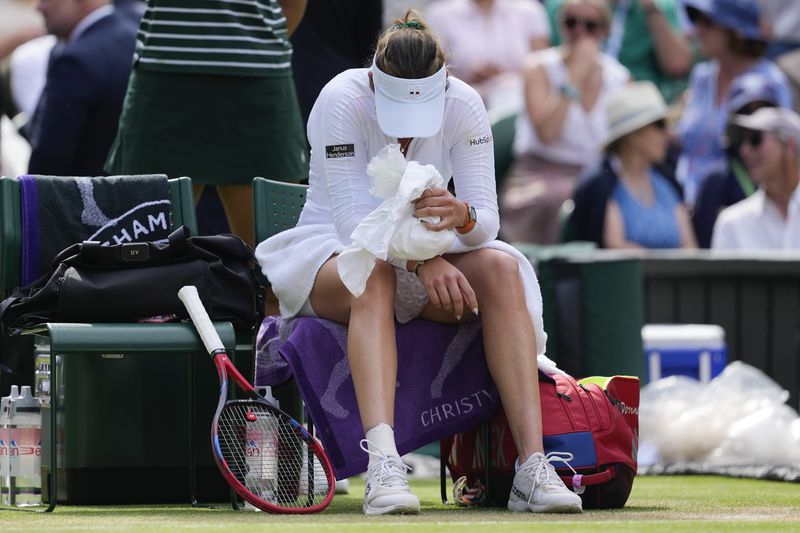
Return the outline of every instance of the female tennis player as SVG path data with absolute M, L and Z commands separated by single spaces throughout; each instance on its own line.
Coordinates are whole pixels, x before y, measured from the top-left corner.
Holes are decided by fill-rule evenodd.
M 348 357 L 365 437 L 360 444 L 369 457 L 364 503 L 365 514 L 419 513 L 420 506 L 407 481 L 407 469 L 397 453 L 393 428 L 398 357 L 395 336 L 395 318 L 402 323 L 416 317 L 447 323 L 481 320 L 488 367 L 500 393 L 520 459 L 508 507 L 513 511 L 552 512 L 582 512 L 581 499 L 563 485 L 543 450 L 536 356 L 544 353 L 545 342 L 539 286 L 530 263 L 511 247 L 495 240 L 499 228 L 491 131 L 485 108 L 478 94 L 464 82 L 447 75 L 443 48 L 424 20 L 411 9 L 380 36 L 371 68 L 346 70 L 326 85 L 309 116 L 308 135 L 312 150 L 308 196 L 297 226 L 259 244 L 256 254 L 280 302 L 283 317 L 316 316 L 349 324 Z M 367 164 L 381 148 L 398 142 L 407 159 L 434 165 L 444 177 L 452 177 L 456 196 L 444 188 L 428 189 L 415 203 L 417 217 L 438 216 L 441 221 L 428 227 L 434 231 L 455 230 L 457 238 L 450 252 L 425 261 L 379 260 L 359 298 L 350 294 L 340 279 L 336 256 L 349 244 L 352 231 L 382 200 L 371 196 Z

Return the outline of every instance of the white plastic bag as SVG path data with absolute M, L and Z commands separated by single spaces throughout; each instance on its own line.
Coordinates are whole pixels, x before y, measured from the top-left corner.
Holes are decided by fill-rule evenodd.
M 437 223 L 440 217 L 418 218 L 414 216 L 414 203 L 427 188 L 444 187 L 444 180 L 436 168 L 431 165 L 422 165 L 414 161 L 406 162 L 397 143 L 383 148 L 368 165 L 367 173 L 374 180 L 370 193 L 385 200 L 355 228 L 351 236 L 352 243 L 340 254 L 337 261 L 340 278 L 351 293 L 357 297 L 362 294 L 377 259 L 386 260 L 388 256 L 406 260 L 426 260 L 446 252 L 452 244 L 455 237 L 455 230 L 431 231 L 421 222 Z
M 671 376 L 650 383 L 641 390 L 640 411 L 640 450 L 644 448 L 651 463 L 660 461 L 669 463 L 678 460 L 687 460 L 698 455 L 696 438 L 692 437 L 693 431 L 686 426 L 687 419 L 680 420 L 684 414 L 692 411 L 702 390 L 703 385 L 697 380 L 683 376 Z
M 798 413 L 788 405 L 775 403 L 771 405 L 766 405 L 754 412 L 732 423 L 723 442 L 710 455 L 710 462 L 725 465 L 745 464 L 772 465 L 785 465 L 800 464 L 800 448 L 792 433 L 792 426 L 798 418 Z
M 673 376 L 653 382 L 642 389 L 640 409 L 640 451 L 644 448 L 652 462 L 708 461 L 718 465 L 745 464 L 773 465 L 798 463 L 800 459 L 800 421 L 796 411 L 785 404 L 789 393 L 758 369 L 737 360 L 728 365 L 722 373 L 707 384 L 682 376 Z

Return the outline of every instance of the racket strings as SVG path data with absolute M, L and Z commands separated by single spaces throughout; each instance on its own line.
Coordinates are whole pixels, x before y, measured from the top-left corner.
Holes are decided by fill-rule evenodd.
M 329 492 L 329 473 L 304 440 L 292 426 L 287 418 L 258 403 L 239 402 L 225 406 L 218 420 L 218 433 L 220 450 L 230 472 L 255 496 L 271 505 L 288 508 L 312 507 L 321 503 Z

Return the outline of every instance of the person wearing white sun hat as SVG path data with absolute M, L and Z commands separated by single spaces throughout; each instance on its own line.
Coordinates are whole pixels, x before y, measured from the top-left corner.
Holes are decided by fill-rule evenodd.
M 399 457 L 394 434 L 395 395 L 398 360 L 395 321 L 405 322 L 415 317 L 451 324 L 481 320 L 486 358 L 508 417 L 521 463 L 508 506 L 513 511 L 550 512 L 581 512 L 581 497 L 566 488 L 549 461 L 562 459 L 543 453 L 536 356 L 544 357 L 545 339 L 539 286 L 529 261 L 511 246 L 496 240 L 499 224 L 494 175 L 492 136 L 486 111 L 479 95 L 463 81 L 448 76 L 441 45 L 422 18 L 411 9 L 380 36 L 371 68 L 346 70 L 325 86 L 309 116 L 308 135 L 312 151 L 307 199 L 296 227 L 258 244 L 256 255 L 276 294 L 284 317 L 315 316 L 348 324 L 348 359 L 365 437 L 360 444 L 369 457 L 364 503 L 365 515 L 420 513 L 419 499 L 409 489 L 406 466 Z M 454 186 L 455 196 L 445 188 L 428 188 L 414 203 L 415 217 L 439 217 L 440 222 L 425 225 L 431 231 L 454 231 L 453 245 L 445 254 L 425 260 L 402 260 L 386 255 L 376 261 L 362 294 L 355 298 L 342 282 L 337 257 L 350 242 L 353 231 L 382 201 L 371 194 L 367 164 L 389 144 L 398 144 L 405 158 L 433 166 Z
M 657 88 L 652 82 L 636 82 L 619 89 L 609 100 L 606 110 L 609 128 L 604 144 L 606 158 L 599 171 L 576 191 L 575 206 L 569 229 L 572 238 L 592 240 L 607 248 L 660 248 L 697 247 L 686 208 L 681 203 L 679 191 L 656 167 L 666 156 L 668 140 L 666 128 L 667 106 Z

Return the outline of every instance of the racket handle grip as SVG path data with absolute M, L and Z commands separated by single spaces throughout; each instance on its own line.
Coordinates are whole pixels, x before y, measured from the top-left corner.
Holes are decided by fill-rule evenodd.
M 208 352 L 212 353 L 216 350 L 224 350 L 224 346 L 211 321 L 203 305 L 195 286 L 183 286 L 178 292 L 178 297 L 186 308 L 190 318 L 198 332 L 205 347 Z

